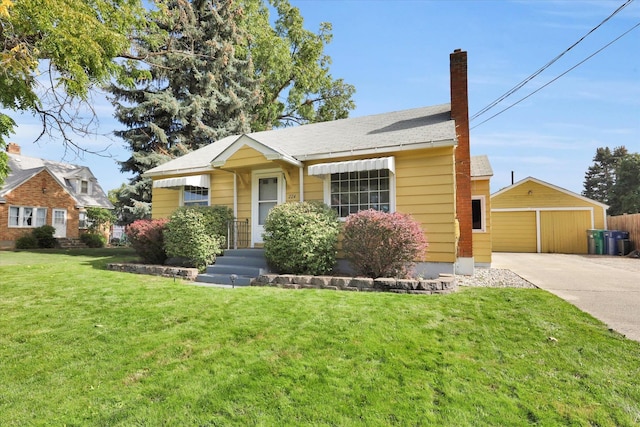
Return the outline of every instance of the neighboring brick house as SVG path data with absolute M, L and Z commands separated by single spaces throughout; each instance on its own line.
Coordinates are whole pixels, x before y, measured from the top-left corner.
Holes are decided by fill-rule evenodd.
M 20 148 L 17 144 L 9 143 L 7 149 L 9 160 L 9 174 L 0 189 L 0 249 L 14 248 L 16 239 L 37 227 L 44 225 L 51 225 L 55 227 L 55 237 L 60 238 L 77 239 L 86 225 L 86 207 L 114 208 L 88 167 L 24 156 L 20 155 Z

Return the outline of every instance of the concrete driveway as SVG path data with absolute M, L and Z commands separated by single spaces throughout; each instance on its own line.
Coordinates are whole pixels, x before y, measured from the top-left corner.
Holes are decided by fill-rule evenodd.
M 611 328 L 632 339 L 640 342 L 640 259 L 606 256 L 591 256 L 553 254 L 504 253 L 493 253 L 492 267 L 508 269 L 542 289 L 546 290 L 562 298 L 607 324 Z

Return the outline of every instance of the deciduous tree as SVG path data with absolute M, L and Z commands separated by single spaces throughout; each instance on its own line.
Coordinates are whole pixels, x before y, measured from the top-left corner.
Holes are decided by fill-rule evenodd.
M 95 85 L 101 85 L 120 75 L 121 68 L 115 58 L 130 55 L 130 45 L 129 34 L 144 25 L 144 20 L 140 19 L 144 10 L 139 0 L 0 0 L 0 107 L 8 110 L 33 112 L 42 120 L 42 135 L 54 128 L 61 134 L 66 144 L 74 144 L 68 132 L 85 130 L 83 122 L 78 121 L 75 101 L 87 101 L 90 88 Z M 4 135 L 11 133 L 14 125 L 5 114 L 0 113 L 0 133 Z M 0 166 L 0 183 L 5 179 L 7 170 Z M 0 138 L 0 151 L 4 151 L 6 142 Z

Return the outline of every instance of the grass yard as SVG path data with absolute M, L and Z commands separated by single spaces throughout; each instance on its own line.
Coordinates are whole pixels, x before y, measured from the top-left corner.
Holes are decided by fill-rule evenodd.
M 435 426 L 632 426 L 640 424 L 640 343 L 624 339 L 590 316 L 550 294 L 540 290 L 467 288 L 451 295 L 427 296 L 263 288 L 224 289 L 197 287 L 170 279 L 105 271 L 105 262 L 132 259 L 131 252 L 120 249 L 73 251 L 0 252 L 0 426 L 210 426 L 227 425 L 298 426 L 422 425 Z

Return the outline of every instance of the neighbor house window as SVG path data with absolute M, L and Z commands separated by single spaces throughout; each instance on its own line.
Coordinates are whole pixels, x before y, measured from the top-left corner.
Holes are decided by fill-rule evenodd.
M 80 193 L 83 194 L 88 194 L 89 192 L 89 182 L 85 180 L 82 180 L 80 183 Z
M 80 211 L 79 214 L 79 227 L 80 229 L 84 229 L 88 228 L 87 212 L 85 211 Z
M 202 187 L 184 186 L 183 195 L 183 206 L 208 206 L 209 200 L 208 188 Z
M 47 210 L 46 208 L 26 207 L 21 207 L 11 206 L 9 209 L 9 227 L 39 227 L 46 224 L 46 216 Z
M 372 209 L 387 212 L 392 212 L 392 207 L 391 202 L 392 198 L 391 191 L 391 172 L 387 169 L 374 170 L 354 172 L 332 173 L 330 180 L 330 205 L 338 214 L 342 218 L 362 210 Z
M 484 213 L 485 207 L 485 202 L 484 197 L 480 196 L 472 197 L 472 230 L 485 232 L 485 217 Z

